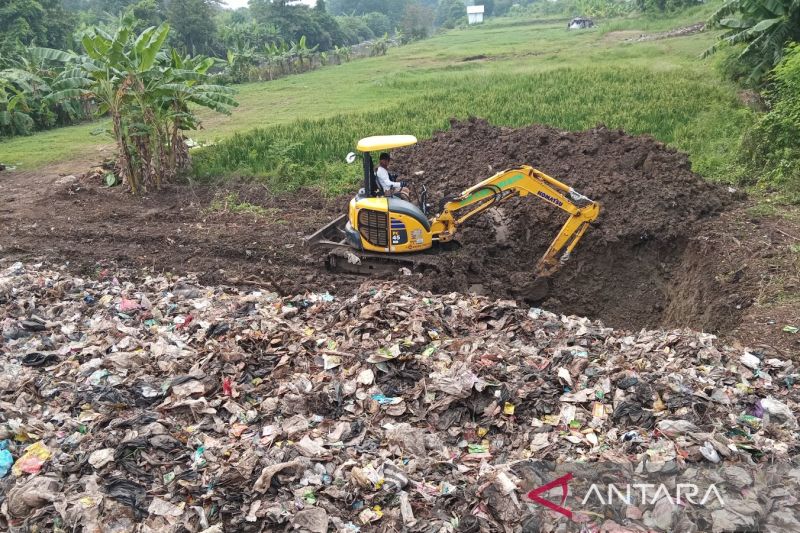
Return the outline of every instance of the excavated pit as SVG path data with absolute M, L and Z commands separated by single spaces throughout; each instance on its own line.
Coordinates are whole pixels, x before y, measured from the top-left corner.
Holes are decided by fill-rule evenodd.
M 685 325 L 722 333 L 736 324 L 741 303 L 719 281 L 719 253 L 713 241 L 703 237 L 722 211 L 736 203 L 736 198 L 725 188 L 705 181 L 691 171 L 689 157 L 649 137 L 634 137 L 601 126 L 584 132 L 566 132 L 538 125 L 517 129 L 495 127 L 478 118 L 463 122 L 453 122 L 451 129 L 409 148 L 393 153 L 394 165 L 401 175 L 427 185 L 433 205 L 447 195 L 456 193 L 501 170 L 526 163 L 566 183 L 603 205 L 600 217 L 584 237 L 569 262 L 554 276 L 549 294 L 540 306 L 559 312 L 601 318 L 609 325 L 634 329 L 647 326 Z M 468 222 L 457 237 L 462 246 L 457 252 L 442 255 L 443 276 L 419 279 L 420 286 L 437 291 L 468 291 L 527 300 L 526 288 L 535 264 L 565 221 L 567 214 L 542 201 L 529 197 L 513 199 Z

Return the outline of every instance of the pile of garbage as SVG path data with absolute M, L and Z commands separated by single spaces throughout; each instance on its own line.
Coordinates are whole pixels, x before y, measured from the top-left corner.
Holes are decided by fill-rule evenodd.
M 0 529 L 6 531 L 306 531 L 721 531 L 766 525 L 800 531 L 796 508 L 800 470 L 793 465 L 798 449 L 798 366 L 789 358 L 720 346 L 712 335 L 687 330 L 630 332 L 615 330 L 584 318 L 557 315 L 510 301 L 453 293 L 438 297 L 395 282 L 366 281 L 350 298 L 315 292 L 286 298 L 266 291 L 200 286 L 192 277 L 131 275 L 104 270 L 82 278 L 51 266 L 6 264 L 0 270 Z M 591 477 L 656 476 L 660 481 L 621 502 L 606 502 L 584 491 Z M 693 503 L 674 499 L 675 483 L 703 479 L 706 484 Z
M 706 26 L 704 22 L 698 22 L 687 26 L 671 30 L 646 34 L 642 34 L 637 37 L 627 38 L 623 40 L 630 42 L 643 42 L 690 35 L 704 31 Z

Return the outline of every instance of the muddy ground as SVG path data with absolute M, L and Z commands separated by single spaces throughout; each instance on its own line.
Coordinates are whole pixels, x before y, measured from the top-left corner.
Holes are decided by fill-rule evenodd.
M 599 222 L 587 233 L 570 261 L 554 279 L 549 298 L 540 305 L 556 311 L 600 318 L 610 325 L 633 330 L 646 326 L 679 325 L 720 333 L 765 350 L 798 351 L 797 336 L 781 332 L 783 325 L 798 323 L 798 252 L 800 225 L 782 218 L 750 216 L 752 201 L 723 187 L 708 184 L 691 172 L 687 157 L 647 137 L 633 137 L 601 127 L 586 132 L 568 133 L 540 126 L 519 129 L 495 128 L 480 120 L 462 122 L 422 143 L 393 153 L 396 169 L 416 181 L 428 185 L 433 203 L 511 165 L 526 163 L 564 181 L 604 205 Z M 70 268 L 91 275 L 120 268 L 144 268 L 159 271 L 196 272 L 204 283 L 247 284 L 286 294 L 307 291 L 352 291 L 363 280 L 354 276 L 327 274 L 302 246 L 301 238 L 344 210 L 349 197 L 327 198 L 310 189 L 278 197 L 259 186 L 229 186 L 223 189 L 188 185 L 172 186 L 158 194 L 133 199 L 120 188 L 106 189 L 97 179 L 62 176 L 73 169 L 62 166 L 49 173 L 0 172 L 0 258 L 69 262 Z M 441 291 L 473 291 L 525 300 L 524 282 L 563 222 L 564 215 L 543 202 L 528 198 L 513 200 L 474 220 L 460 234 L 461 249 L 442 256 L 440 276 L 408 278 L 415 286 Z M 245 202 L 263 207 L 262 214 L 234 213 L 222 200 L 232 191 Z

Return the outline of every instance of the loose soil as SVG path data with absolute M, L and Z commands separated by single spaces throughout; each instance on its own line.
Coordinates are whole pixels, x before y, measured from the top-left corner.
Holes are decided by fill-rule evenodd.
M 696 253 L 702 253 L 695 238 L 703 234 L 702 224 L 737 202 L 736 195 L 693 174 L 688 157 L 650 138 L 630 136 L 602 127 L 580 133 L 568 133 L 539 125 L 518 129 L 494 127 L 477 119 L 452 124 L 452 129 L 397 155 L 401 175 L 410 176 L 419 171 L 434 198 L 465 189 L 482 177 L 523 162 L 567 183 L 602 205 L 601 217 L 582 240 L 568 265 L 554 278 L 550 297 L 542 306 L 564 312 L 601 317 L 610 324 L 634 327 L 680 321 L 684 314 L 671 306 L 676 285 L 673 273 Z M 526 299 L 525 287 L 536 262 L 566 221 L 566 214 L 534 197 L 518 198 L 496 208 L 494 217 L 483 217 L 468 225 L 460 238 L 462 250 L 447 257 L 450 269 L 441 280 L 427 280 L 438 290 L 460 290 L 472 286 L 490 293 Z M 717 331 L 732 327 L 730 313 L 707 313 L 697 326 Z M 701 308 L 717 306 L 717 296 L 697 305 Z M 688 281 L 691 286 L 704 283 L 703 273 Z
M 731 336 L 765 351 L 798 351 L 797 336 L 781 332 L 782 326 L 798 322 L 800 224 L 782 218 L 749 216 L 747 199 L 692 174 L 688 157 L 648 137 L 633 137 L 602 127 L 575 133 L 539 126 L 516 129 L 494 127 L 479 119 L 453 124 L 451 129 L 415 146 L 393 153 L 396 171 L 428 186 L 433 204 L 505 168 L 524 163 L 548 173 L 602 204 L 601 217 L 584 237 L 570 260 L 553 279 L 549 299 L 536 304 L 558 312 L 601 318 L 609 325 L 632 330 L 649 326 L 686 326 Z M 320 260 L 304 249 L 300 239 L 345 210 L 349 197 L 327 198 L 312 189 L 274 196 L 266 187 L 243 185 L 220 187 L 173 185 L 157 194 L 135 199 L 118 188 L 105 188 L 97 177 L 76 178 L 59 174 L 79 172 L 64 165 L 34 174 L 0 172 L 0 258 L 7 260 L 41 260 L 68 265 L 88 276 L 125 267 L 198 274 L 202 283 L 248 285 L 286 294 L 308 291 L 348 292 L 364 281 L 357 276 L 331 275 L 320 268 Z M 436 276 L 404 278 L 415 286 L 441 291 L 471 291 L 524 300 L 533 267 L 566 217 L 547 203 L 529 198 L 512 200 L 469 222 L 459 234 L 460 250 L 441 254 L 441 273 Z M 240 201 L 264 207 L 261 215 L 231 212 L 221 200 L 233 191 Z

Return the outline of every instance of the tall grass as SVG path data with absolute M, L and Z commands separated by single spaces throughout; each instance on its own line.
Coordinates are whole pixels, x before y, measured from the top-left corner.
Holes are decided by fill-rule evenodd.
M 568 130 L 587 129 L 600 123 L 635 134 L 647 134 L 691 153 L 695 171 L 713 180 L 732 181 L 736 170 L 732 167 L 741 132 L 752 120 L 751 112 L 741 107 L 731 89 L 696 71 L 683 72 L 678 69 L 655 71 L 644 67 L 621 69 L 603 65 L 595 67 L 567 68 L 532 74 L 476 74 L 425 79 L 399 76 L 391 83 L 411 95 L 402 103 L 381 111 L 340 115 L 318 120 L 306 120 L 240 133 L 198 153 L 194 160 L 196 177 L 206 179 L 235 176 L 263 180 L 278 188 L 291 189 L 303 186 L 316 186 L 329 193 L 338 193 L 352 188 L 358 181 L 357 172 L 342 163 L 344 155 L 352 149 L 359 138 L 376 134 L 410 133 L 426 139 L 435 131 L 447 128 L 449 118 L 482 117 L 497 125 L 515 126 L 542 123 Z

